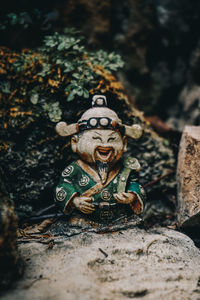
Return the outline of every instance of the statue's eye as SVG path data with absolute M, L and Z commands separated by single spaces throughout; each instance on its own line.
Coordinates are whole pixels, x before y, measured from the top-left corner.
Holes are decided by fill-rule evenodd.
M 101 138 L 102 137 L 96 136 L 91 137 L 95 140 L 97 140 L 102 141 Z
M 108 140 L 108 142 L 110 142 L 116 140 L 116 137 L 110 137 Z

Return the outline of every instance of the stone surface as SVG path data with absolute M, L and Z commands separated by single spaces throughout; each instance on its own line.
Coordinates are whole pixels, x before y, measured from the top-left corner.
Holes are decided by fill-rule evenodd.
M 148 300 L 161 299 L 171 300 L 176 299 L 186 300 L 191 299 L 195 300 L 199 299 L 200 289 L 200 251 L 194 245 L 191 239 L 181 233 L 167 229 L 161 228 L 156 228 L 146 231 L 142 229 L 134 228 L 127 230 L 123 230 L 111 234 L 99 234 L 86 232 L 81 234 L 69 237 L 56 236 L 53 248 L 45 244 L 28 241 L 19 245 L 20 252 L 26 261 L 26 270 L 23 279 L 17 282 L 16 286 L 1 297 L 0 299 L 5 300 L 23 299 L 24 300 L 39 300 L 52 299 L 61 300 L 65 299 L 70 300 L 94 300 L 103 300 L 107 299 L 112 300 L 118 300 L 135 298 Z
M 9 286 L 12 282 L 19 274 L 19 259 L 17 243 L 17 218 L 14 212 L 13 202 L 7 198 L 1 195 L 0 198 L 0 291 Z
M 180 148 L 178 158 L 177 174 L 178 188 L 178 225 L 181 227 L 196 227 L 196 231 L 200 226 L 200 163 L 200 126 L 186 126 L 183 132 L 180 144 Z

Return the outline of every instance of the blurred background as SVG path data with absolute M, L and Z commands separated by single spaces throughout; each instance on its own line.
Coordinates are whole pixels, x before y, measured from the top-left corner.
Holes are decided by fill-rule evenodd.
M 62 32 L 65 27 L 74 27 L 79 30 L 86 39 L 86 48 L 94 50 L 102 49 L 110 51 L 115 51 L 120 54 L 125 63 L 124 68 L 118 73 L 118 77 L 123 83 L 134 103 L 149 116 L 158 116 L 172 127 L 177 129 L 182 130 L 185 123 L 197 125 L 200 123 L 200 103 L 199 99 L 200 87 L 200 51 L 200 37 L 199 33 L 200 23 L 200 2 L 196 0 L 189 1 L 185 0 L 126 0 L 122 1 L 112 0 L 93 1 L 81 0 L 55 0 L 31 1 L 21 0 L 17 1 L 7 0 L 1 6 L 1 22 L 5 22 L 7 13 L 16 13 L 20 19 L 20 14 L 26 12 L 25 16 L 21 16 L 24 20 L 18 20 L 16 26 L 8 25 L 6 32 L 0 34 L 0 44 L 17 49 L 25 47 L 33 48 L 40 45 L 44 36 L 56 31 Z

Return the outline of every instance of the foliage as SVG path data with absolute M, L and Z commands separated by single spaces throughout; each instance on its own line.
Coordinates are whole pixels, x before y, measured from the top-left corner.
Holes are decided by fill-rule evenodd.
M 17 14 L 15 13 L 11 13 L 7 14 L 5 19 L 0 25 L 0 30 L 5 30 L 10 26 L 14 26 L 19 25 L 24 28 L 28 28 L 30 26 L 31 22 L 31 20 L 29 14 L 26 12 L 21 12 Z
M 56 122 L 60 121 L 62 114 L 62 112 L 60 108 L 59 107 L 59 102 L 58 101 L 54 102 L 54 103 L 50 105 L 46 103 L 43 105 L 43 109 L 48 112 L 48 115 L 51 121 Z
M 0 44 L 13 49 L 34 48 L 38 47 L 42 43 L 44 36 L 48 34 L 52 34 L 55 23 L 56 23 L 57 15 L 58 14 L 56 10 L 50 11 L 47 13 L 38 9 L 34 8 L 35 9 L 28 9 L 28 11 L 12 12 L 8 13 L 7 15 L 1 12 L 0 35 Z
M 44 40 L 44 45 L 41 49 L 43 53 L 48 54 L 50 59 L 54 63 L 62 69 L 64 74 L 65 74 L 73 78 L 65 89 L 65 92 L 67 92 L 67 101 L 73 100 L 76 95 L 85 98 L 89 98 L 89 93 L 88 86 L 91 86 L 97 83 L 99 75 L 94 70 L 94 66 L 102 66 L 106 71 L 110 72 L 119 68 L 123 66 L 123 63 L 119 55 L 112 53 L 108 54 L 108 53 L 102 50 L 93 53 L 86 51 L 86 50 L 82 42 L 83 38 L 74 36 L 73 37 L 74 31 L 72 28 L 72 31 L 68 30 L 67 35 L 61 35 L 56 33 L 52 36 L 47 36 Z
M 9 94 L 9 99 L 13 98 L 19 102 L 30 101 L 35 108 L 39 108 L 37 114 L 41 113 L 49 117 L 52 122 L 56 122 L 60 120 L 62 116 L 60 104 L 74 100 L 78 97 L 87 99 L 91 93 L 96 91 L 103 92 L 110 91 L 115 93 L 119 92 L 123 88 L 111 73 L 122 67 L 123 63 L 119 55 L 113 53 L 108 53 L 102 50 L 95 52 L 91 52 L 87 51 L 84 45 L 84 39 L 73 29 L 66 29 L 64 34 L 54 33 L 54 35 L 44 37 L 43 45 L 35 51 L 29 49 L 25 49 L 18 53 L 2 47 L 0 50 L 0 76 L 1 82 L 0 87 L 3 99 L 7 99 Z

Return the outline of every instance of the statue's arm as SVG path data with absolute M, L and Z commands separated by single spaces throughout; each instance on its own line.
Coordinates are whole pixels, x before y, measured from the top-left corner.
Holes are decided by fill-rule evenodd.
M 137 181 L 133 181 L 131 178 L 127 185 L 126 192 L 134 194 L 134 199 L 130 204 L 131 209 L 137 214 L 138 214 L 142 213 L 144 209 L 146 196 L 145 192 L 143 188 Z
M 73 185 L 65 182 L 61 179 L 61 181 L 56 187 L 54 193 L 54 198 L 57 205 L 60 210 L 66 214 L 68 214 L 72 211 L 73 207 L 73 200 L 77 195 L 78 197 L 78 193 Z

